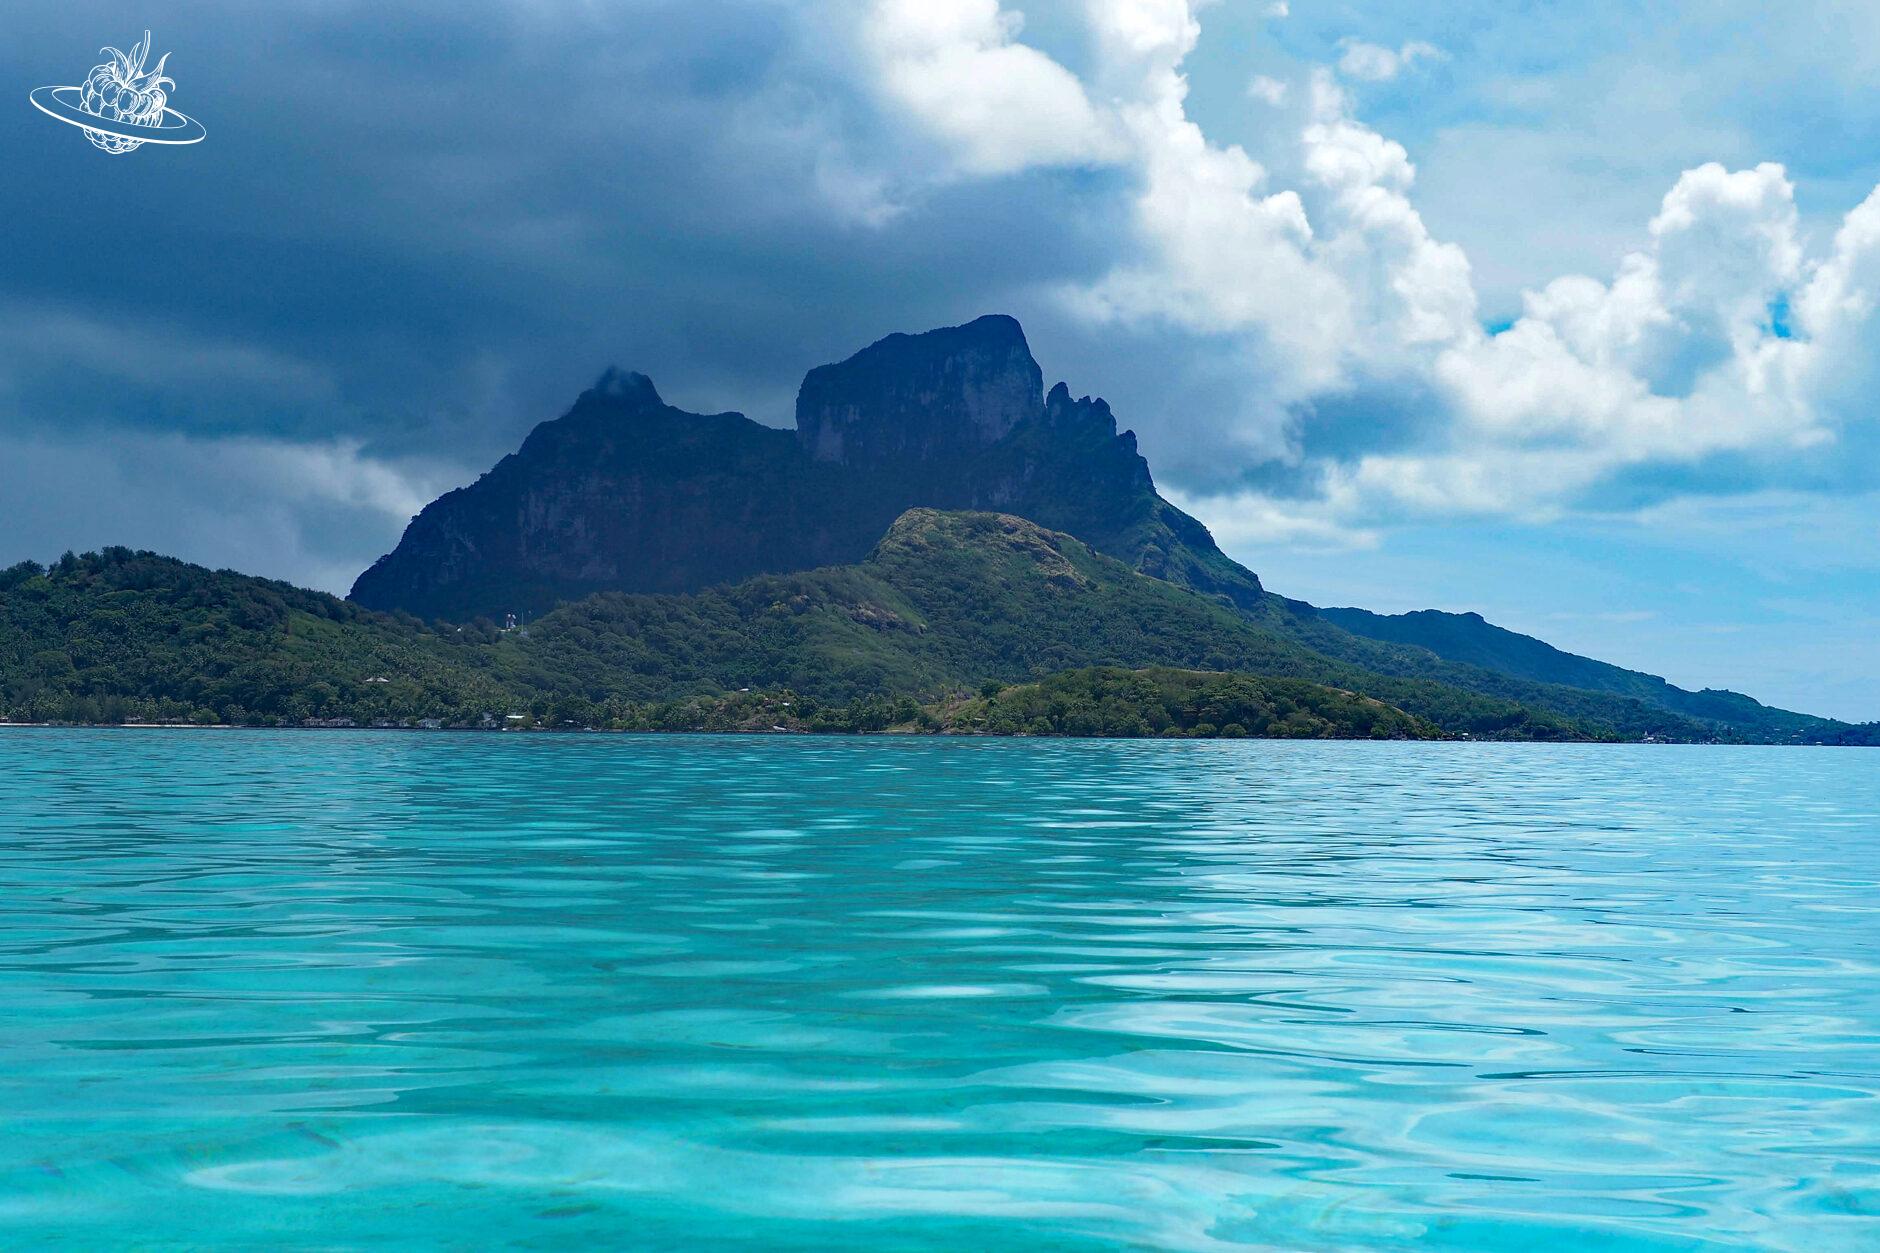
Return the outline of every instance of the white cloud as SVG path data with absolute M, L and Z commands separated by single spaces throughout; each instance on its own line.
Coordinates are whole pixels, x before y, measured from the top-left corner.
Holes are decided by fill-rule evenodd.
M 1347 526 L 1322 503 L 1302 507 L 1280 504 L 1254 491 L 1191 497 L 1165 486 L 1162 493 L 1178 507 L 1204 520 L 1217 542 L 1231 551 L 1273 547 L 1325 552 L 1343 552 L 1377 547 L 1382 538 L 1377 529 Z
M 1811 350 L 1796 366 L 1801 382 L 1829 414 L 1871 413 L 1874 396 L 1880 393 L 1880 352 L 1876 352 L 1875 311 L 1880 294 L 1880 187 L 1846 216 L 1834 239 L 1831 254 L 1792 301 L 1796 331 L 1807 338 Z
M 1810 268 L 1798 242 L 1792 186 L 1778 165 L 1734 172 L 1709 164 L 1684 173 L 1649 226 L 1650 246 L 1623 259 L 1611 284 L 1569 275 L 1526 297 L 1524 315 L 1501 334 L 1462 333 L 1434 359 L 1433 374 L 1453 407 L 1446 447 L 1409 454 L 1364 457 L 1333 475 L 1355 513 L 1375 514 L 1380 508 L 1544 515 L 1570 506 L 1575 497 L 1624 468 L 1691 464 L 1725 452 L 1779 456 L 1833 441 L 1845 423 L 1863 418 L 1836 394 L 1849 376 L 1872 377 L 1873 344 L 1858 344 L 1880 275 L 1851 278 L 1873 259 L 1880 217 L 1873 199 L 1849 216 L 1828 258 Z M 1805 338 L 1791 338 L 1777 326 L 1771 308 L 1792 297 Z
M 1048 56 L 1018 41 L 1023 18 L 1000 8 L 997 0 L 877 0 L 871 11 L 864 37 L 886 90 L 949 146 L 960 170 L 980 174 L 1006 173 L 1035 165 L 1078 164 L 1102 161 L 1115 154 L 1114 139 L 1075 76 Z
M 1792 188 L 1780 166 L 1731 173 L 1710 164 L 1683 174 L 1650 225 L 1651 247 L 1626 257 L 1609 286 L 1583 277 L 1562 278 L 1526 298 L 1525 314 L 1503 335 L 1463 344 L 1438 364 L 1463 401 L 1461 415 L 1482 432 L 1518 429 L 1596 437 L 1620 456 L 1689 455 L 1764 441 L 1812 443 L 1824 434 L 1806 397 L 1793 388 L 1793 374 L 1812 348 L 1777 334 L 1770 320 L 1770 305 L 1804 277 Z
M 1314 77 L 1312 117 L 1302 136 L 1305 171 L 1332 196 L 1324 219 L 1327 233 L 1319 254 L 1342 278 L 1348 291 L 1363 294 L 1369 314 L 1365 322 L 1383 333 L 1351 346 L 1374 364 L 1398 347 L 1445 342 L 1470 333 L 1476 324 L 1475 297 L 1466 256 L 1457 247 L 1434 240 L 1408 197 L 1416 173 L 1404 148 L 1352 119 L 1346 98 L 1326 72 Z
M 1354 38 L 1346 38 L 1340 42 L 1341 53 L 1338 70 L 1348 78 L 1371 82 L 1387 81 L 1395 78 L 1421 60 L 1442 59 L 1444 54 L 1434 45 L 1420 41 L 1407 42 L 1396 50 Z
M 1162 319 L 1203 334 L 1231 334 L 1253 325 L 1265 333 L 1245 345 L 1250 366 L 1267 375 L 1273 386 L 1239 415 L 1227 415 L 1226 437 L 1246 451 L 1273 449 L 1284 405 L 1337 383 L 1339 347 L 1355 330 L 1344 286 L 1313 257 L 1314 234 L 1297 190 L 1269 190 L 1267 170 L 1238 145 L 1215 146 L 1186 114 L 1187 83 L 1179 68 L 1199 37 L 1199 27 L 1184 0 L 1090 0 L 1088 11 L 1100 54 L 1097 75 L 1106 85 L 1131 148 L 1129 164 L 1137 180 L 1133 207 L 1139 255 L 1089 288 L 1068 293 L 1072 307 L 1101 320 Z
M 1247 95 L 1251 98 L 1276 107 L 1284 103 L 1288 92 L 1287 84 L 1275 78 L 1263 74 L 1254 76 L 1250 81 L 1247 88 Z
M 1200 36 L 1194 6 L 1182 0 L 1084 0 L 1093 57 L 1081 80 L 1039 52 L 1007 68 L 1015 75 L 1076 82 L 1088 158 L 1113 164 L 1130 177 L 1132 235 L 1108 276 L 1063 294 L 1076 314 L 1099 321 L 1165 324 L 1228 343 L 1250 379 L 1239 409 L 1212 417 L 1215 464 L 1281 459 L 1319 487 L 1305 502 L 1230 489 L 1202 514 L 1247 539 L 1358 534 L 1391 518 L 1420 514 L 1558 515 L 1622 471 L 1696 465 L 1719 454 L 1791 457 L 1836 439 L 1848 422 L 1863 421 L 1880 373 L 1872 324 L 1880 291 L 1880 193 L 1848 215 L 1826 257 L 1807 257 L 1790 180 L 1774 163 L 1734 172 L 1714 163 L 1686 171 L 1664 197 L 1640 248 L 1623 257 L 1609 280 L 1568 274 L 1525 294 L 1520 317 L 1497 334 L 1482 328 L 1468 256 L 1432 234 L 1412 199 L 1417 171 L 1405 148 L 1361 122 L 1330 69 L 1313 74 L 1305 122 L 1280 166 L 1301 171 L 1297 187 L 1277 186 L 1266 164 L 1240 146 L 1213 142 L 1187 113 L 1183 64 Z M 1314 450 L 1313 412 L 1324 400 L 1395 392 L 1429 410 L 1413 438 L 1386 452 L 1324 454 Z M 1346 40 L 1339 68 L 1346 77 L 1378 81 L 1441 52 L 1416 42 L 1394 50 Z M 978 48 L 1019 49 L 1017 20 L 988 3 L 974 6 L 968 42 Z M 956 123 L 956 108 L 903 98 L 919 120 L 944 137 Z M 1047 164 L 1060 158 L 1016 144 L 999 149 L 1018 161 Z M 1277 98 L 1277 84 L 1256 79 L 1250 95 Z
M 1327 73 L 1313 77 L 1309 115 L 1296 153 L 1321 208 L 1317 223 L 1309 219 L 1301 189 L 1273 189 L 1266 169 L 1238 146 L 1213 145 L 1184 111 L 1186 85 L 1176 69 L 1188 43 L 1170 39 L 1162 62 L 1142 62 L 1133 106 L 1124 115 L 1138 152 L 1135 215 L 1140 256 L 1076 296 L 1073 306 L 1092 316 L 1121 321 L 1165 319 L 1202 334 L 1235 336 L 1260 386 L 1238 414 L 1224 415 L 1219 434 L 1244 455 L 1272 456 L 1288 447 L 1289 406 L 1348 388 L 1361 371 L 1383 373 L 1414 367 L 1427 350 L 1474 331 L 1475 305 L 1466 256 L 1458 248 L 1432 239 L 1408 197 L 1416 173 L 1404 149 L 1351 118 L 1347 99 Z

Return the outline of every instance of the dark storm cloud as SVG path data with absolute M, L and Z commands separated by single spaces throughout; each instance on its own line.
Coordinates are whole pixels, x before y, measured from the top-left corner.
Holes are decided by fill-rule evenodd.
M 473 467 L 492 459 L 611 361 L 649 371 L 676 402 L 784 421 L 802 371 L 883 335 L 1012 307 L 1041 283 L 1088 277 L 1103 269 L 1104 212 L 1076 174 L 1051 174 L 908 193 L 893 172 L 922 157 L 864 107 L 836 32 L 762 0 L 696 4 L 188 5 L 129 16 L 120 4 L 37 5 L 11 22 L 0 71 L 20 87 L 82 77 L 98 43 L 134 40 L 147 19 L 177 81 L 173 103 L 206 121 L 211 137 L 195 149 L 107 158 L 28 108 L 4 110 L 0 131 L 14 175 L 0 190 L 15 246 L 0 277 L 0 389 L 13 430 L 131 425 L 173 432 L 357 438 L 384 455 L 447 449 Z M 850 164 L 855 152 L 889 154 L 873 169 Z

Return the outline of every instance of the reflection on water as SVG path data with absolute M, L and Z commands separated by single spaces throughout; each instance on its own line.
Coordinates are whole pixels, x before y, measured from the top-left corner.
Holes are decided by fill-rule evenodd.
M 1880 1248 L 1880 758 L 1853 750 L 17 731 L 0 736 L 1 1245 L 76 1247 L 406 1243 L 453 1247 L 972 1248 Z

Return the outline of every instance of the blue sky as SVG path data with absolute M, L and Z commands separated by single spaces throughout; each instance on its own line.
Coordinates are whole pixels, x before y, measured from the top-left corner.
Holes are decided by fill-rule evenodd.
M 913 0 L 467 0 L 404 5 L 24 2 L 0 17 L 0 65 L 17 105 L 0 111 L 7 241 L 0 260 L 0 561 L 120 542 L 342 591 L 428 497 L 474 477 L 611 363 L 648 371 L 673 403 L 786 424 L 801 373 L 881 336 L 1003 311 L 1020 316 L 1049 378 L 1110 399 L 1168 490 L 1277 590 L 1325 604 L 1471 609 L 1579 652 L 1814 712 L 1880 719 L 1880 426 L 1869 403 L 1880 364 L 1880 204 L 1864 205 L 1880 179 L 1880 10 L 1844 3 L 1587 4 Z M 199 148 L 107 158 L 24 103 L 31 86 L 81 79 L 100 44 L 129 45 L 149 26 L 176 82 L 172 102 L 209 126 Z

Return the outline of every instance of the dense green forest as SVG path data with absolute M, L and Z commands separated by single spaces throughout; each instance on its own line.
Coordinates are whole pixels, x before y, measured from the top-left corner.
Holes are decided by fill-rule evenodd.
M 1035 683 L 1007 686 L 946 711 L 941 723 L 946 730 L 1006 734 L 1122 737 L 1443 739 L 1441 728 L 1374 699 L 1301 680 L 1156 668 L 1138 670 L 1098 667 L 1063 673 Z
M 15 721 L 179 721 L 271 725 L 308 723 L 587 726 L 650 729 L 970 730 L 1137 734 L 1239 727 L 1249 734 L 1286 734 L 1316 718 L 1341 734 L 1446 734 L 1501 738 L 1714 738 L 1716 728 L 1632 700 L 1486 675 L 1481 692 L 1438 680 L 1461 668 L 1420 650 L 1374 642 L 1373 667 L 1315 650 L 1226 603 L 1144 576 L 1072 539 L 1009 516 L 912 510 L 899 519 L 864 563 L 759 579 L 694 595 L 600 595 L 564 607 L 521 630 L 501 631 L 485 619 L 455 627 L 373 612 L 322 593 L 119 548 L 0 571 L 0 717 Z M 1232 674 L 1233 717 L 1190 711 L 1197 679 L 1173 677 L 1178 671 Z M 1152 666 L 1151 678 L 1119 677 Z
M 211 571 L 150 553 L 113 548 L 79 557 L 69 554 L 45 570 L 28 562 L 0 572 L 0 712 L 11 719 L 90 722 L 155 721 L 297 724 L 308 718 L 352 718 L 360 722 L 428 718 L 471 724 L 488 711 L 502 712 L 510 692 L 491 672 L 494 629 L 441 632 L 410 618 L 375 614 L 328 595 L 225 571 Z
M 978 693 L 962 693 L 923 705 L 910 697 L 867 696 L 831 705 L 788 691 L 733 693 L 630 706 L 608 724 L 618 729 L 662 731 L 749 731 L 882 732 L 1135 738 L 1286 738 L 1447 739 L 1441 728 L 1379 701 L 1302 680 L 1156 667 L 1134 670 L 1117 667 L 1094 667 L 1057 674 L 1033 683 L 1003 685 L 989 680 Z

